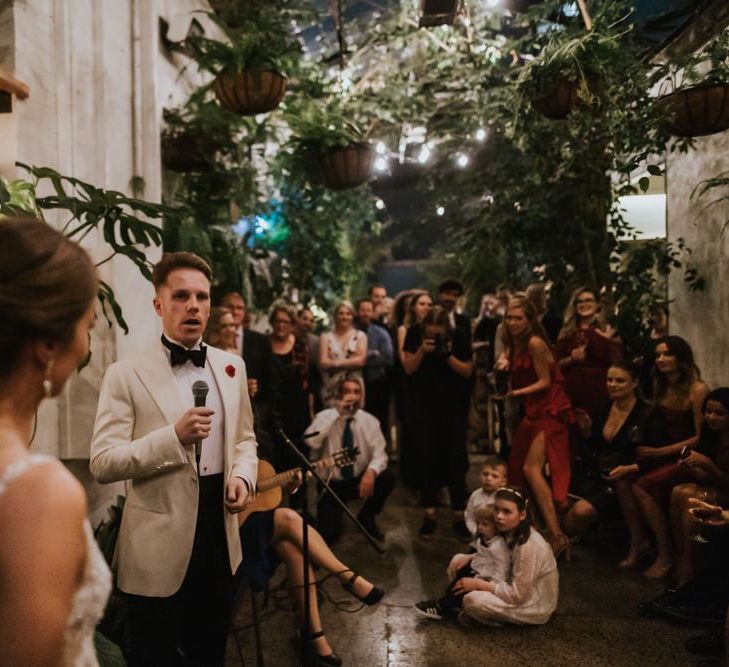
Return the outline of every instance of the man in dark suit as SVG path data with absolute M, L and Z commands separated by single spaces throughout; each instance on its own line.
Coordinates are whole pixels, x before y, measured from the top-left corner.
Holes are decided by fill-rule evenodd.
M 269 424 L 265 424 L 269 414 L 271 383 L 271 349 L 268 336 L 245 327 L 246 317 L 246 302 L 242 295 L 236 292 L 225 293 L 220 305 L 232 313 L 236 326 L 236 344 L 241 353 L 246 366 L 249 392 L 256 415 L 257 423 L 267 429 Z
M 456 307 L 458 300 L 464 295 L 464 288 L 461 282 L 453 278 L 449 278 L 440 283 L 438 290 L 438 296 L 440 304 L 449 314 L 449 318 L 451 327 L 459 329 L 466 335 L 470 345 L 472 336 L 470 319 L 456 311 Z

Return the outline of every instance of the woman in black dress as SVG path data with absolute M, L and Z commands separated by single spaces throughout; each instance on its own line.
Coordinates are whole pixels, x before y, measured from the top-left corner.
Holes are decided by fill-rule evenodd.
M 427 313 L 422 322 L 409 327 L 404 341 L 402 364 L 408 378 L 409 418 L 419 458 L 421 503 L 425 510 L 424 520 L 419 532 L 423 539 L 431 539 L 436 527 L 436 498 L 439 487 L 448 485 L 450 493 L 454 530 L 460 538 L 469 536 L 463 516 L 466 504 L 465 474 L 468 468 L 468 459 L 466 449 L 466 414 L 459 402 L 464 393 L 462 388 L 472 373 L 472 355 L 471 346 L 464 332 L 450 327 L 448 312 L 438 306 Z

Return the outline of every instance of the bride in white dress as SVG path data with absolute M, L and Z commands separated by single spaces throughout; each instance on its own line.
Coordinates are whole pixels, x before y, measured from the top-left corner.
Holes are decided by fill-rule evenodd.
M 97 283 L 94 268 L 85 252 L 45 224 L 36 220 L 1 219 L 0 226 L 0 528 L 0 666 L 45 665 L 83 667 L 98 665 L 92 637 L 111 589 L 111 575 L 95 543 L 86 515 L 86 496 L 79 482 L 54 458 L 29 453 L 36 411 L 43 398 L 57 395 L 89 353 L 89 335 L 95 319 L 94 306 Z

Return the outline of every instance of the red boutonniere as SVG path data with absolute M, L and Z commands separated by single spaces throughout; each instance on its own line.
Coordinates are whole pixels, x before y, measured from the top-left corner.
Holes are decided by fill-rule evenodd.
M 236 373 L 236 368 L 232 365 L 228 365 L 225 367 L 225 371 L 230 378 L 235 377 Z

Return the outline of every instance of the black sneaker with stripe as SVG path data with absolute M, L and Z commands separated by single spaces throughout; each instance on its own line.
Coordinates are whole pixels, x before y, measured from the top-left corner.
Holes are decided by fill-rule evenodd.
M 433 620 L 443 620 L 443 612 L 437 600 L 427 600 L 425 601 L 419 602 L 414 605 L 415 609 L 422 615 Z

